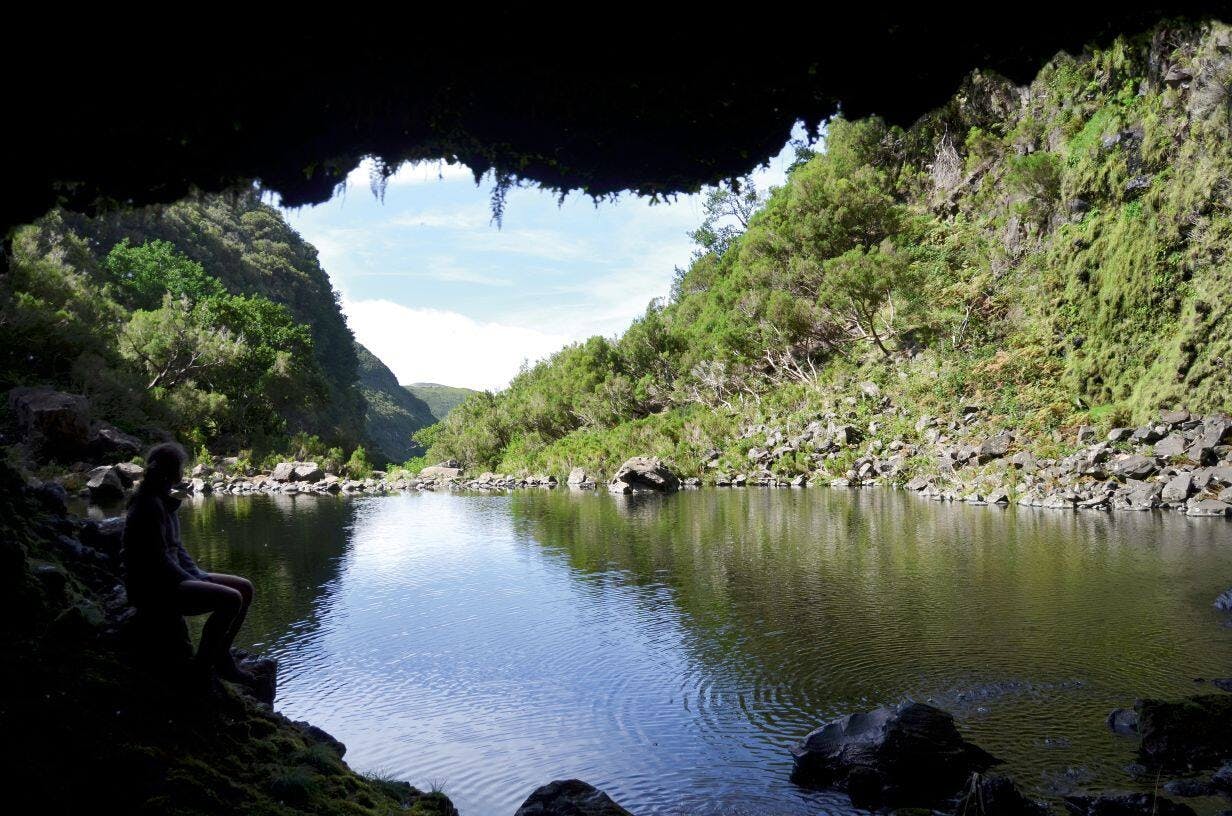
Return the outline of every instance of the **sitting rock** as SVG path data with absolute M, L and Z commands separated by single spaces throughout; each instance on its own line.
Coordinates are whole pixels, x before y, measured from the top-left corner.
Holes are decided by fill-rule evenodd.
M 1173 433 L 1154 445 L 1154 456 L 1167 458 L 1180 456 L 1185 452 L 1188 442 L 1184 436 L 1178 433 Z
M 87 484 L 91 501 L 98 503 L 107 503 L 116 501 L 123 498 L 125 492 L 123 482 L 113 466 L 101 466 L 89 472 Z
M 1011 779 L 1003 775 L 986 776 L 982 774 L 976 774 L 971 777 L 971 782 L 954 812 L 968 816 L 1047 816 L 1049 811 L 1044 805 L 1025 796 Z
M 579 486 L 587 481 L 587 474 L 583 468 L 578 467 L 571 470 L 567 479 L 567 484 L 571 486 Z
M 1064 801 L 1066 809 L 1075 816 L 1197 816 L 1189 806 L 1147 793 L 1123 793 L 1115 792 L 1102 794 L 1098 796 L 1065 796 Z
M 272 706 L 276 697 L 278 665 L 276 659 L 249 654 L 242 650 L 233 650 L 237 665 L 241 671 L 248 673 L 253 677 L 253 681 L 243 684 L 255 699 Z
M 958 794 L 973 773 L 982 773 L 1000 761 L 961 737 L 950 714 L 934 707 L 916 702 L 905 702 L 895 707 L 882 707 L 871 712 L 851 714 L 828 723 L 810 733 L 804 740 L 791 748 L 795 763 L 792 779 L 798 783 L 846 790 L 858 808 L 934 807 Z
M 643 491 L 666 492 L 673 492 L 679 489 L 679 479 L 656 457 L 633 457 L 625 462 L 613 477 L 609 484 L 609 491 L 617 493 L 627 493 Z
M 1135 706 L 1139 716 L 1139 732 L 1141 736 L 1139 755 L 1146 764 L 1167 769 L 1185 771 L 1213 767 L 1232 754 L 1232 697 L 1224 694 L 1196 695 L 1179 701 L 1141 700 Z
M 553 781 L 536 789 L 522 804 L 514 816 L 632 816 L 629 811 L 619 805 L 604 792 L 579 779 Z

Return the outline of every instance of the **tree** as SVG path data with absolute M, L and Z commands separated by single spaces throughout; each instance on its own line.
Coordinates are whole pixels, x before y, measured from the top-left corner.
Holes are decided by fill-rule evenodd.
M 762 207 L 764 200 L 752 181 L 751 177 L 747 176 L 732 183 L 719 185 L 708 192 L 703 203 L 704 220 L 696 230 L 689 233 L 690 238 L 700 247 L 695 253 L 695 258 L 711 254 L 721 259 L 736 239 L 748 229 L 753 215 Z
M 194 303 L 210 297 L 224 294 L 225 289 L 218 279 L 206 273 L 202 265 L 177 252 L 170 242 L 157 240 L 133 246 L 125 239 L 114 246 L 104 261 L 103 266 L 112 281 L 122 293 L 121 297 L 131 308 L 149 310 L 158 309 L 165 294 Z
M 846 318 L 860 334 L 869 339 L 887 356 L 891 353 L 884 341 L 894 333 L 894 320 L 899 311 L 916 309 L 923 301 L 921 286 L 922 280 L 915 266 L 892 247 L 887 244 L 873 249 L 855 248 L 827 262 L 824 267 L 824 288 L 821 299 L 822 305 Z M 883 324 L 879 331 L 878 320 Z
M 208 377 L 210 373 L 235 360 L 244 353 L 244 344 L 229 331 L 202 321 L 201 316 L 186 298 L 177 299 L 166 293 L 161 308 L 135 312 L 121 333 L 120 352 L 123 357 L 136 363 L 147 376 L 146 391 L 171 390 L 189 381 Z

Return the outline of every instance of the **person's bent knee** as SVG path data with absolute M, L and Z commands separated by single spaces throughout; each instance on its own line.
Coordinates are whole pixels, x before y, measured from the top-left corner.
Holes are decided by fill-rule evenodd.
M 223 587 L 217 594 L 218 598 L 216 607 L 216 611 L 231 616 L 238 614 L 244 603 L 244 598 L 240 591 L 230 587 Z

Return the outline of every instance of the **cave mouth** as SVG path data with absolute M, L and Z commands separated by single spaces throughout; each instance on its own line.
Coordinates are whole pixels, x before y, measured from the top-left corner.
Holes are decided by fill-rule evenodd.
M 238 33 L 231 20 L 203 21 L 171 34 L 129 21 L 43 19 L 57 39 L 31 38 L 6 49 L 0 61 L 10 78 L 5 105 L 10 146 L 0 232 L 32 221 L 56 205 L 84 211 L 175 202 L 194 191 L 210 193 L 258 182 L 291 207 L 326 201 L 365 156 L 390 174 L 407 161 L 461 162 L 478 173 L 493 171 L 501 187 L 515 179 L 601 198 L 625 191 L 652 197 L 688 192 L 742 175 L 777 149 L 794 121 L 820 122 L 840 111 L 851 119 L 873 114 L 903 126 L 950 98 L 970 70 L 991 70 L 1023 83 L 1060 50 L 1075 51 L 1123 32 L 1145 30 L 1164 17 L 1204 17 L 1226 7 L 1216 2 L 1079 6 L 1048 3 L 1011 25 L 993 25 L 980 15 L 942 17 L 932 9 L 827 9 L 811 40 L 791 36 L 771 54 L 694 47 L 720 28 L 690 20 L 687 28 L 667 20 L 656 35 L 684 44 L 679 55 L 627 47 L 642 19 L 614 27 L 630 35 L 611 57 L 598 42 L 572 62 L 542 46 L 461 48 L 443 38 L 401 46 L 381 40 L 386 30 L 356 35 L 364 41 L 350 47 L 317 21 L 252 20 Z M 486 18 L 503 43 L 567 42 L 555 27 L 504 10 Z M 58 71 L 42 69 L 52 52 Z

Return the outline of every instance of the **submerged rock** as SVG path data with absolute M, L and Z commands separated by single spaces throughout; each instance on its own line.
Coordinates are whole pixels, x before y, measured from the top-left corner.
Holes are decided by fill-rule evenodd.
M 1232 611 L 1232 588 L 1231 588 L 1221 593 L 1216 599 L 1214 603 L 1215 608 L 1222 611 Z
M 571 779 L 554 781 L 535 789 L 516 812 L 514 816 L 633 816 L 630 812 L 618 804 L 602 791 L 580 780 Z
M 615 474 L 609 484 L 609 491 L 617 493 L 628 493 L 637 491 L 673 492 L 679 489 L 679 479 L 656 457 L 633 457 L 625 462 Z
M 1102 794 L 1098 796 L 1065 796 L 1064 801 L 1066 809 L 1075 816 L 1195 816 L 1195 812 L 1189 806 L 1147 793 L 1127 793 L 1115 792 Z
M 1139 717 L 1138 712 L 1132 709 L 1118 708 L 1110 712 L 1106 720 L 1109 729 L 1117 734 L 1128 736 L 1136 736 L 1139 732 Z
M 855 713 L 824 724 L 791 748 L 795 763 L 793 782 L 848 791 L 855 807 L 930 807 L 956 796 L 973 773 L 981 773 L 1001 761 L 961 737 L 950 714 L 929 705 L 907 701 L 895 707 L 883 707 L 867 713 Z

